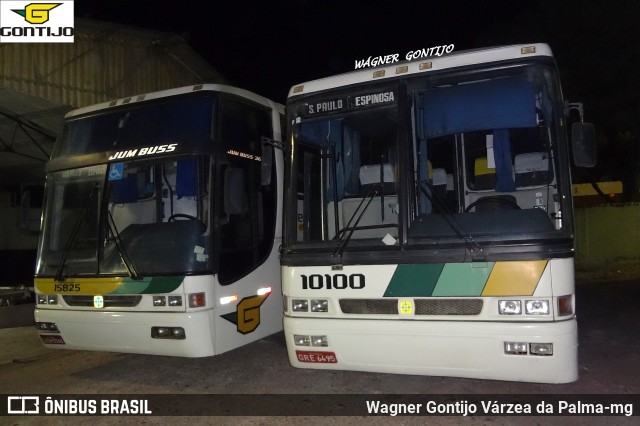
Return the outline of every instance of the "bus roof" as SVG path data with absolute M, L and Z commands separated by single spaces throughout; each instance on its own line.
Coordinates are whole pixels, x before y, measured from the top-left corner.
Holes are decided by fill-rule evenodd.
M 85 107 L 74 110 L 66 114 L 65 119 L 71 119 L 89 113 L 129 104 L 172 96 L 180 95 L 198 91 L 203 91 L 220 92 L 234 94 L 251 100 L 262 105 L 273 108 L 284 114 L 284 106 L 254 93 L 246 90 L 231 86 L 218 84 L 199 84 L 197 85 L 187 86 L 132 96 L 118 99 Z
M 455 52 L 439 56 L 431 56 L 409 61 L 402 61 L 395 64 L 368 68 L 310 81 L 293 86 L 289 91 L 288 98 L 333 88 L 371 81 L 388 79 L 397 76 L 432 72 L 471 65 L 488 63 L 507 60 L 520 59 L 534 56 L 553 57 L 550 47 L 542 42 L 535 44 L 523 44 L 493 47 Z

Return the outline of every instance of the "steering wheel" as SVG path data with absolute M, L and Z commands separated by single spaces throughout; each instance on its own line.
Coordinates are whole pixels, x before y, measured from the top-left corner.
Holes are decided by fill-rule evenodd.
M 202 231 L 206 230 L 206 224 L 201 220 L 194 216 L 182 213 L 175 213 L 177 214 L 173 214 L 168 218 L 168 222 L 179 221 L 178 219 L 185 219 L 191 221 L 195 221 L 199 223 L 202 228 Z
M 170 222 L 174 221 L 179 218 L 183 218 L 189 220 L 194 220 L 199 221 L 199 219 L 198 218 L 191 215 L 180 213 L 176 213 L 178 214 L 172 214 L 168 219 L 169 223 Z
M 468 212 L 474 207 L 480 204 L 487 203 L 499 203 L 512 208 L 513 209 L 521 209 L 519 205 L 517 204 L 516 200 L 510 197 L 490 196 L 484 197 L 478 199 L 470 204 L 465 208 L 464 212 Z

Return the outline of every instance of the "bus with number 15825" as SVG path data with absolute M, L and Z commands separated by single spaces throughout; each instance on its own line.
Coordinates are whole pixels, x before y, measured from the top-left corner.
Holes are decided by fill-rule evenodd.
M 247 91 L 229 86 L 206 84 L 134 96 L 69 112 L 47 168 L 45 204 L 35 277 L 36 303 L 35 317 L 40 338 L 46 347 L 196 357 L 219 354 L 282 330 L 282 302 L 278 251 L 281 237 L 282 151 L 272 148 L 282 138 L 283 106 Z

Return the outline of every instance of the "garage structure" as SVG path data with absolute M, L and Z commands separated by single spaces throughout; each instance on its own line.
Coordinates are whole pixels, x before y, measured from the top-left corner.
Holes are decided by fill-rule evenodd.
M 0 169 L 0 262 L 8 266 L 0 276 L 0 286 L 31 283 L 33 273 L 33 265 L 37 243 L 45 165 L 48 160 L 57 136 L 61 131 L 65 114 L 72 109 L 133 95 L 200 83 L 227 83 L 226 79 L 192 49 L 182 37 L 177 34 L 147 30 L 115 24 L 75 18 L 75 43 L 0 43 Z

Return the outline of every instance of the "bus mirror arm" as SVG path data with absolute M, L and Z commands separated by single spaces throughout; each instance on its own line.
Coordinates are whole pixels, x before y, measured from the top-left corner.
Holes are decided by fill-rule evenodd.
M 276 148 L 281 150 L 285 149 L 282 142 L 264 137 L 261 137 L 261 182 L 262 186 L 266 186 L 271 185 L 272 172 L 273 166 L 273 149 Z

